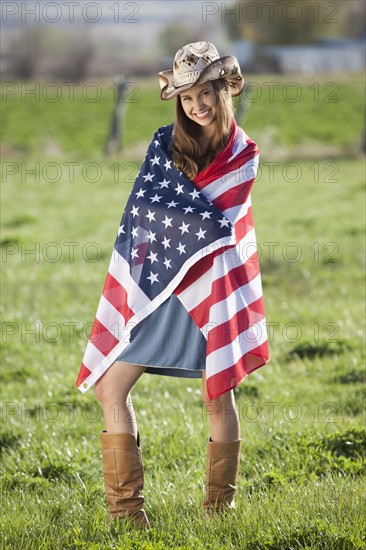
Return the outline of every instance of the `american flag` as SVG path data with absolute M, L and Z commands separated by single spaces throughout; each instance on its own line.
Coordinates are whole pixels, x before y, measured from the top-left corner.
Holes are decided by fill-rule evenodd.
M 174 125 L 163 126 L 155 134 L 136 179 L 122 218 L 97 312 L 77 381 L 78 388 L 84 393 L 102 375 L 128 345 L 132 329 L 158 307 L 174 292 L 191 316 L 207 340 L 206 367 L 207 390 L 211 399 L 235 387 L 251 372 L 268 362 L 268 348 L 259 265 L 250 199 L 250 192 L 258 167 L 258 150 L 256 145 L 234 121 L 230 143 L 216 158 L 210 166 L 198 174 L 193 182 L 174 166 L 169 153 Z

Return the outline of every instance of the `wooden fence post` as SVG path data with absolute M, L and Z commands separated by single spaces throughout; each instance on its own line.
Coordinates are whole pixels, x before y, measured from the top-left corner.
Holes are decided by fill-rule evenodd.
M 105 148 L 105 154 L 109 156 L 118 153 L 122 151 L 123 135 L 123 125 L 121 121 L 124 118 L 126 105 L 124 102 L 125 95 L 128 83 L 123 75 L 115 78 L 116 92 L 115 90 L 114 99 L 116 104 L 114 110 L 112 117 L 110 129 Z
M 238 125 L 242 124 L 244 123 L 243 118 L 245 115 L 249 107 L 248 99 L 251 88 L 251 85 L 247 85 L 239 96 L 235 114 L 235 119 Z M 245 89 L 245 98 L 244 95 L 244 91 Z

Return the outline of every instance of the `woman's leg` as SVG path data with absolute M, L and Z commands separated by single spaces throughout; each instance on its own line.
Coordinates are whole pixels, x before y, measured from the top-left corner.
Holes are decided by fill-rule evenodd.
M 104 413 L 106 428 L 100 435 L 101 441 L 104 479 L 106 487 L 106 495 L 111 519 L 119 518 L 124 521 L 128 517 L 136 527 L 144 529 L 149 527 L 149 521 L 143 509 L 144 501 L 143 491 L 144 485 L 144 475 L 140 444 L 140 439 L 130 393 L 133 386 L 146 368 L 117 361 L 106 372 L 95 384 L 95 393 L 102 407 Z
M 206 385 L 206 375 L 205 371 L 202 371 L 202 397 L 209 417 L 211 437 L 213 441 L 217 442 L 232 441 L 240 440 L 240 430 L 239 417 L 237 412 L 233 389 L 212 400 L 208 396 Z
M 137 440 L 137 425 L 135 413 L 130 392 L 135 383 L 145 371 L 146 367 L 124 363 L 117 360 L 95 384 L 94 389 L 96 396 L 100 403 L 103 410 L 107 433 L 133 433 Z
M 220 512 L 235 507 L 234 502 L 239 465 L 241 441 L 239 419 L 235 404 L 234 394 L 232 390 L 212 400 L 208 397 L 206 386 L 206 373 L 202 371 L 202 395 L 210 421 L 210 436 L 208 442 L 205 486 L 206 492 L 203 504 L 205 511 L 209 516 L 215 512 Z

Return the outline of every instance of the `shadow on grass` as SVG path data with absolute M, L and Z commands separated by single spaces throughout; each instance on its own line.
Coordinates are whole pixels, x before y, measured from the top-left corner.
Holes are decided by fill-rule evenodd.
M 301 359 L 312 359 L 316 357 L 321 357 L 338 355 L 355 349 L 356 348 L 356 344 L 350 341 L 340 339 L 333 341 L 324 341 L 320 342 L 304 341 L 299 343 L 294 346 L 287 352 L 286 357 L 288 359 L 300 358 Z

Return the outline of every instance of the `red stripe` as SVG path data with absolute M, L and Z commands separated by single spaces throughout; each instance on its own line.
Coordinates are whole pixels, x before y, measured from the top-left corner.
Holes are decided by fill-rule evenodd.
M 219 196 L 212 200 L 214 206 L 222 212 L 227 209 L 232 207 L 237 206 L 244 204 L 247 200 L 255 179 L 251 179 L 236 186 L 226 191 Z
M 259 152 L 258 146 L 249 137 L 246 142 L 247 146 L 231 161 L 229 161 L 233 153 L 233 146 L 235 142 L 235 131 L 234 131 L 226 148 L 220 153 L 209 167 L 197 174 L 193 181 L 198 189 L 202 189 L 214 181 L 226 175 L 230 172 L 240 169 L 249 161 L 256 156 Z
M 261 297 L 254 302 L 239 311 L 228 321 L 218 326 L 214 327 L 208 332 L 207 339 L 207 355 L 222 347 L 239 340 L 245 336 L 242 333 L 258 323 L 264 319 L 264 311 L 263 298 Z
M 257 252 L 255 252 L 247 261 L 246 263 L 232 269 L 225 275 L 215 280 L 212 284 L 211 294 L 194 308 L 189 312 L 191 316 L 195 321 L 199 328 L 202 328 L 209 320 L 210 309 L 212 305 L 225 299 L 234 291 L 250 281 L 259 274 L 259 265 Z
M 264 341 L 261 345 L 244 355 L 237 363 L 226 369 L 208 378 L 207 379 L 207 390 L 210 398 L 213 399 L 238 386 L 242 380 L 255 370 L 269 362 L 268 341 Z
M 82 364 L 79 371 L 78 377 L 76 382 L 76 386 L 79 387 L 88 377 L 91 373 L 91 371 L 86 367 L 84 363 L 82 363 Z
M 184 291 L 203 275 L 212 268 L 213 263 L 216 257 L 222 254 L 227 250 L 234 247 L 236 245 L 229 245 L 220 248 L 196 262 L 188 271 L 181 282 L 177 287 L 174 292 L 177 295 Z
M 121 284 L 108 272 L 102 294 L 105 298 L 118 312 L 122 314 L 124 318 L 126 323 L 134 316 L 134 312 L 128 307 L 127 300 L 128 296 L 127 292 Z
M 107 356 L 114 347 L 118 344 L 119 340 L 96 318 L 94 322 L 91 334 L 89 339 L 93 344 L 103 355 Z
M 236 238 L 238 242 L 242 240 L 254 227 L 254 222 L 252 212 L 252 207 L 250 206 L 245 216 L 244 216 L 235 223 L 235 232 Z
M 211 165 L 197 174 L 193 181 L 197 184 L 197 188 L 201 189 L 206 185 L 206 177 L 208 182 L 212 181 L 210 175 L 212 170 L 214 175 L 213 179 L 217 179 L 218 176 L 215 174 L 222 173 L 222 166 L 226 165 L 229 159 L 232 155 L 232 150 L 235 139 L 237 135 L 237 124 L 233 118 L 231 129 L 231 135 L 228 143 L 224 150 L 220 152 L 211 164 Z
M 219 161 L 211 175 L 211 169 L 209 175 L 202 172 L 198 174 L 194 180 L 194 182 L 198 189 L 203 189 L 214 181 L 221 178 L 227 178 L 230 172 L 240 171 L 240 174 L 245 175 L 245 165 L 257 155 L 258 151 L 256 147 L 249 145 L 245 149 L 236 156 L 231 162 L 223 161 Z

